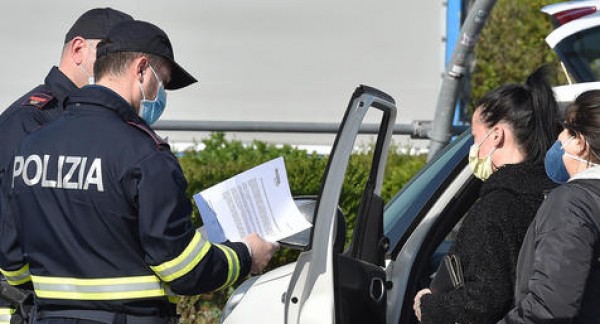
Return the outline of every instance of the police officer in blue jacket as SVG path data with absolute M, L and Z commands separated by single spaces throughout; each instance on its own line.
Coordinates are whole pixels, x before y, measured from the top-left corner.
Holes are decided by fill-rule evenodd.
M 10 161 L 23 137 L 50 121 L 58 117 L 63 112 L 66 98 L 69 93 L 92 81 L 93 75 L 93 65 L 96 56 L 95 47 L 99 41 L 107 36 L 108 32 L 115 24 L 132 19 L 132 17 L 122 12 L 109 8 L 96 8 L 88 11 L 80 16 L 66 34 L 60 63 L 58 67 L 52 67 L 45 79 L 43 84 L 38 86 L 17 100 L 0 115 L 0 182 L 4 173 L 4 168 Z M 8 322 L 15 309 L 10 303 L 0 298 L 0 323 Z M 0 199 L 0 211 L 2 205 Z
M 242 242 L 210 243 L 192 225 L 190 217 L 192 206 L 186 194 L 187 183 L 177 160 L 167 145 L 149 126 L 160 117 L 166 105 L 166 90 L 180 89 L 197 81 L 174 60 L 172 46 L 166 34 L 156 26 L 142 21 L 128 21 L 115 26 L 106 39 L 98 44 L 94 69 L 97 83 L 72 93 L 68 99 L 66 112 L 56 120 L 26 137 L 14 159 L 3 186 L 9 191 L 10 212 L 0 220 L 0 269 L 10 284 L 33 283 L 36 299 L 36 322 L 77 320 L 103 322 L 167 323 L 176 316 L 171 297 L 175 294 L 188 295 L 223 289 L 249 273 L 262 271 L 277 248 L 277 244 L 267 242 L 253 233 Z M 6 234 L 16 231 L 17 237 Z

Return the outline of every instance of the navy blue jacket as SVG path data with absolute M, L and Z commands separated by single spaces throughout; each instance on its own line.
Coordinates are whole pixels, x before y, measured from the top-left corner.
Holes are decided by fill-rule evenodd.
M 10 161 L 21 142 L 24 137 L 48 122 L 58 117 L 64 110 L 64 104 L 68 93 L 77 89 L 76 85 L 56 67 L 53 67 L 45 78 L 44 83 L 36 87 L 10 105 L 0 116 L 0 184 L 4 174 L 5 167 Z M 12 305 L 0 298 L 0 312 Z M 2 207 L 2 199 L 0 199 L 0 211 Z M 0 314 L 0 323 L 2 318 L 3 314 Z
M 65 101 L 69 93 L 78 89 L 74 83 L 56 67 L 53 67 L 46 77 L 43 84 L 38 86 L 17 100 L 0 115 L 0 165 L 4 166 L 9 162 L 13 155 L 14 151 L 19 145 L 24 137 L 48 122 L 55 119 L 63 113 Z
M 251 258 L 244 243 L 211 244 L 191 225 L 191 203 L 186 194 L 187 183 L 176 158 L 165 143 L 136 115 L 132 106 L 110 89 L 100 86 L 87 86 L 69 96 L 66 111 L 61 117 L 30 135 L 23 142 L 5 178 L 4 186 L 9 198 L 11 212 L 0 220 L 0 269 L 11 284 L 20 284 L 29 280 L 33 282 L 40 309 L 83 309 L 106 310 L 135 315 L 172 316 L 175 307 L 167 301 L 172 294 L 192 295 L 227 287 L 250 272 Z M 12 231 L 18 233 L 16 239 L 8 233 Z

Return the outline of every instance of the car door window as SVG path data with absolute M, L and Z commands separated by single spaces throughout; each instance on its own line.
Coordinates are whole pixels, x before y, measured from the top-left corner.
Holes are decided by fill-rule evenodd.
M 591 82 L 600 80 L 600 27 L 594 27 L 573 34 L 561 41 L 555 48 L 555 50 L 561 60 L 566 66 L 571 75 L 579 82 Z
M 427 212 L 428 207 L 435 198 L 452 180 L 457 173 L 466 165 L 466 159 L 469 149 L 473 142 L 473 139 L 469 128 L 442 152 L 407 184 L 403 188 L 387 205 L 384 214 L 384 235 L 389 238 L 391 250 L 392 258 L 401 247 L 403 241 L 409 233 L 411 227 L 418 222 L 419 215 L 423 215 Z

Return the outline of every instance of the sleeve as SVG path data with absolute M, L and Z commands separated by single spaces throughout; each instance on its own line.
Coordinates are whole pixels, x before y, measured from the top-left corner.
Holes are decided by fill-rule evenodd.
M 198 231 L 193 226 L 191 220 L 191 203 L 186 194 L 187 183 L 177 160 L 170 152 L 157 151 L 140 162 L 135 172 L 135 187 L 132 194 L 137 198 L 140 239 L 147 263 L 159 278 L 168 283 L 174 293 L 182 295 L 194 295 L 228 287 L 249 273 L 251 266 L 251 258 L 245 245 L 241 242 L 218 244 L 212 244 Z
M 6 301 L 0 298 L 0 323 L 11 323 L 11 320 L 16 311 L 17 310 Z
M 555 190 L 540 210 L 537 216 L 539 220 L 536 227 L 536 238 L 534 242 L 534 256 L 532 274 L 528 281 L 528 294 L 506 316 L 500 323 L 536 323 L 548 321 L 570 323 L 577 314 L 580 307 L 588 276 L 590 271 L 594 247 L 598 235 L 593 225 L 586 221 L 588 215 L 593 215 L 592 211 L 587 209 L 591 204 L 573 199 L 575 194 L 563 188 L 559 191 Z
M 5 279 L 10 285 L 19 286 L 23 285 L 30 289 L 31 278 L 29 270 L 29 265 L 23 252 L 18 238 L 19 229 L 17 220 L 15 218 L 16 213 L 11 209 L 10 198 L 10 185 L 5 171 L 8 170 L 3 167 L 0 171 L 0 272 Z
M 12 217 L 9 221 L 5 221 L 9 215 L 7 215 L 8 209 L 8 187 L 3 187 L 3 179 L 5 172 L 5 168 L 0 165 L 0 271 L 3 275 L 0 278 L 0 282 L 5 281 L 12 285 L 26 284 L 30 284 L 30 276 L 22 253 L 17 240 L 16 231 L 13 224 Z M 10 323 L 17 309 L 7 300 L 0 298 L 0 323 Z M 18 271 L 11 271 L 7 269 L 15 269 Z M 7 274 L 7 278 L 3 277 Z
M 500 206 L 492 205 L 484 200 L 479 200 L 477 208 L 472 208 L 460 229 L 463 250 L 455 252 L 464 260 L 469 260 L 463 263 L 464 287 L 444 293 L 424 295 L 421 300 L 422 323 L 481 323 L 500 318 L 509 305 L 513 297 L 513 291 L 510 268 L 506 263 L 509 259 L 501 229 L 497 223 L 485 219 L 494 217 L 486 215 L 489 206 L 494 206 L 495 210 L 491 215 L 497 215 L 501 213 L 510 213 L 510 205 Z

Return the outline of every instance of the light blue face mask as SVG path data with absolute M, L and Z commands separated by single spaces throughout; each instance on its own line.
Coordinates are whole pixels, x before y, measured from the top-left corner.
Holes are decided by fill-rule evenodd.
M 143 98 L 140 102 L 139 116 L 146 121 L 147 124 L 150 125 L 154 124 L 160 117 L 164 111 L 167 102 L 166 93 L 164 86 L 162 82 L 156 73 L 154 69 L 150 65 L 150 67 L 159 84 L 159 85 L 156 97 L 154 100 L 147 100 L 141 83 L 139 83 L 140 88 L 142 92 Z

